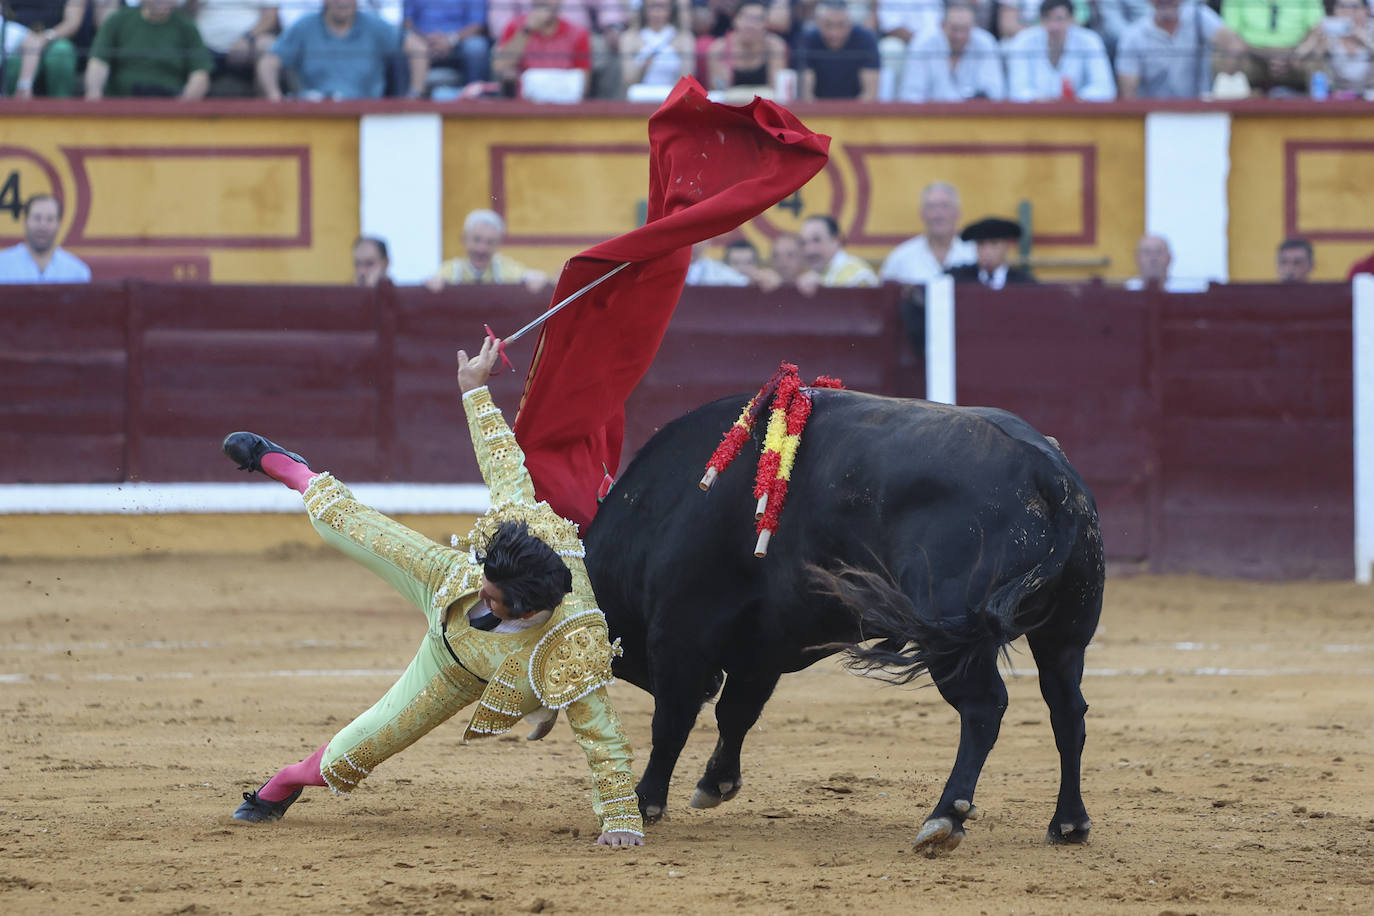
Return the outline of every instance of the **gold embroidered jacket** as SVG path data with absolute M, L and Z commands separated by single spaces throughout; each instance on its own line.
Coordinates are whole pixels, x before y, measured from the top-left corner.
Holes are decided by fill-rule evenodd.
M 574 524 L 557 515 L 547 503 L 536 501 L 522 452 L 485 386 L 465 394 L 463 401 L 478 463 L 491 495 L 491 507 L 465 538 L 453 538 L 453 546 L 471 556 L 471 562 L 458 565 L 436 595 L 436 621 L 443 621 L 443 608 L 451 605 L 446 638 L 465 667 L 488 683 L 465 733 L 465 739 L 503 733 L 541 706 L 564 711 L 595 777 L 594 807 L 604 831 L 643 832 L 631 770 L 632 752 L 621 722 L 604 688 L 612 681 L 611 658 L 621 650 L 608 640 L 606 621 L 597 605 L 583 561 L 585 554 Z M 560 555 L 572 573 L 573 589 L 544 624 L 516 633 L 487 632 L 467 625 L 466 612 L 476 603 L 481 571 L 473 550 L 507 521 L 525 521 L 532 532 Z

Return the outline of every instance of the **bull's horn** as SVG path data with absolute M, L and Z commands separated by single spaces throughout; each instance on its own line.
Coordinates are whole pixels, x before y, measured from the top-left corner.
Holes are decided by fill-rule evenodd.
M 772 533 L 772 529 L 765 529 L 760 532 L 755 549 L 754 554 L 757 558 L 761 558 L 766 555 L 768 546 Z
M 713 484 L 718 476 L 718 471 L 714 466 L 709 466 L 699 484 L 699 488 L 704 491 L 708 490 Z

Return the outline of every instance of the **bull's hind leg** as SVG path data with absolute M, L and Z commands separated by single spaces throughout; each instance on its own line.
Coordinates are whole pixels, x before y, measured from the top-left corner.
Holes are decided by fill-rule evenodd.
M 715 712 L 719 733 L 717 745 L 708 762 L 703 776 L 697 786 L 690 803 L 694 808 L 712 808 L 735 797 L 741 787 L 741 747 L 748 730 L 754 725 L 777 683 L 780 675 L 775 673 L 750 676 L 729 674 Z
M 914 848 L 931 856 L 950 851 L 958 846 L 964 835 L 964 822 L 975 818 L 978 810 L 973 806 L 974 793 L 982 768 L 998 737 L 1002 717 L 1007 705 L 1007 691 L 996 667 L 996 653 L 992 652 L 972 659 L 963 670 L 932 663 L 931 673 L 943 698 L 958 711 L 961 723 L 961 734 L 955 762 L 941 798 L 921 828 L 914 843 Z
M 1086 737 L 1085 718 L 1087 705 L 1081 692 L 1085 645 L 1063 643 L 1063 634 L 1054 630 L 1031 632 L 1028 641 L 1037 665 L 1041 692 L 1048 707 L 1060 761 L 1061 777 L 1056 809 L 1045 840 L 1052 844 L 1079 844 L 1088 842 L 1091 825 L 1081 794 L 1081 759 Z

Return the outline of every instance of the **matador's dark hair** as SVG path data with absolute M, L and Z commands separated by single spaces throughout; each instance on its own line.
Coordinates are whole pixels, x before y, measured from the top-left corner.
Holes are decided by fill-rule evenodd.
M 532 534 L 524 521 L 503 523 L 479 551 L 477 556 L 487 580 L 502 591 L 506 603 L 518 617 L 533 611 L 554 610 L 572 589 L 572 574 L 560 556 L 547 544 Z

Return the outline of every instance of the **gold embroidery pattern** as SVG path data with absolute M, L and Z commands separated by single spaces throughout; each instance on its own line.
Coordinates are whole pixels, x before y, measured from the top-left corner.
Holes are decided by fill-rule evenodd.
M 539 705 L 534 695 L 520 658 L 514 655 L 506 658 L 483 693 L 464 736 L 464 740 L 500 734 L 507 731 Z
M 576 526 L 571 522 L 557 515 L 546 502 L 542 501 L 534 505 L 512 502 L 506 502 L 494 505 L 474 525 L 472 530 L 466 538 L 459 539 L 460 543 L 479 544 L 490 538 L 502 523 L 525 521 L 533 535 L 562 555 L 579 555 L 582 548 Z
M 337 755 L 321 765 L 321 775 L 335 793 L 349 794 L 384 761 L 399 753 L 449 718 L 481 691 L 481 682 L 474 676 L 455 665 L 449 665 L 434 676 L 428 683 L 396 717 L 354 747 L 329 750 Z
M 612 682 L 611 659 L 622 653 L 617 639 L 615 646 L 609 642 L 604 615 L 597 608 L 570 616 L 549 630 L 535 647 L 530 659 L 530 679 L 541 704 L 552 709 L 562 709 L 600 687 Z
M 638 805 L 638 797 L 632 785 L 632 776 L 626 772 L 616 772 L 597 777 L 597 792 L 602 804 L 602 832 L 623 831 L 643 836 L 643 826 Z

